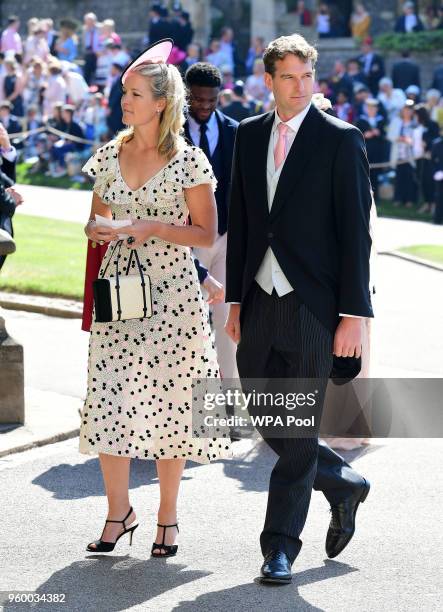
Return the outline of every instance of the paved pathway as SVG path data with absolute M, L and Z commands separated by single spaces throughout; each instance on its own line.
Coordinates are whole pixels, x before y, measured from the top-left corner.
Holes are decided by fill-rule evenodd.
M 26 201 L 18 210 L 19 214 L 27 214 L 78 222 L 84 224 L 89 216 L 92 192 L 73 190 L 63 190 L 51 188 L 22 185 L 18 185 L 16 189 L 25 195 Z M 402 246 L 409 246 L 415 244 L 443 244 L 443 226 L 437 226 L 427 222 L 390 219 L 380 218 L 378 221 L 375 241 L 378 249 L 382 251 L 395 249 Z

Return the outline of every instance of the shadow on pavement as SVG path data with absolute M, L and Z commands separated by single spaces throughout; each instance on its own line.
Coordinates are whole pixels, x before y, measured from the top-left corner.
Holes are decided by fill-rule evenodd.
M 238 480 L 241 484 L 242 490 L 259 492 L 268 490 L 269 478 L 272 469 L 277 457 L 270 447 L 262 440 L 258 439 L 252 448 L 238 456 L 233 460 L 223 460 L 224 468 L 224 474 L 229 478 Z
M 377 443 L 375 438 L 373 439 L 370 445 L 366 445 L 352 450 L 343 450 L 337 449 L 336 452 L 342 456 L 348 463 L 351 463 L 362 457 L 377 451 L 383 448 L 383 443 Z
M 149 601 L 173 589 L 208 576 L 210 572 L 187 570 L 185 566 L 152 559 L 146 560 L 139 560 L 126 556 L 108 556 L 92 555 L 86 559 L 72 563 L 70 566 L 56 572 L 36 589 L 36 593 L 66 593 L 65 604 L 44 603 L 32 604 L 5 603 L 3 611 L 19 612 L 31 609 L 37 609 L 42 612 L 65 608 L 71 612 L 86 612 L 92 610 L 96 612 L 114 612 L 130 609 L 134 606 L 146 604 L 146 610 L 152 610 L 155 606 L 149 606 Z M 225 589 L 204 594 L 191 601 L 182 601 L 172 609 L 176 612 L 195 612 L 202 611 L 221 612 L 251 609 L 267 611 L 274 609 L 283 612 L 324 611 L 305 600 L 298 592 L 300 587 L 318 582 L 343 576 L 359 570 L 347 564 L 325 559 L 324 565 L 295 574 L 291 585 L 262 585 L 257 578 L 252 582 Z
M 241 484 L 242 490 L 259 492 L 264 491 L 268 491 L 269 479 L 272 469 L 277 460 L 277 456 L 271 448 L 260 438 L 254 446 L 232 460 L 223 460 L 224 468 L 224 474 L 229 478 L 237 479 Z M 353 450 L 348 451 L 336 449 L 336 452 L 344 458 L 347 462 L 351 464 L 360 458 L 383 448 L 381 443 L 377 444 L 375 440 L 369 445 L 363 446 Z
M 73 465 L 65 463 L 60 464 L 42 473 L 32 481 L 32 484 L 37 485 L 53 493 L 53 497 L 60 500 L 77 499 L 105 495 L 99 460 L 95 458 L 82 463 Z M 131 464 L 129 489 L 135 489 L 139 487 L 158 483 L 155 462 L 151 460 L 132 459 Z M 189 461 L 182 480 L 187 480 L 193 477 L 186 474 L 186 470 L 202 465 Z
M 254 609 L 258 611 L 266 611 L 275 610 L 279 612 L 323 612 L 323 609 L 313 606 L 302 597 L 298 591 L 300 587 L 310 584 L 342 576 L 359 570 L 344 563 L 329 560 L 325 560 L 325 565 L 294 574 L 292 583 L 288 585 L 262 585 L 257 578 L 253 582 L 218 591 L 213 592 L 198 596 L 195 600 L 181 602 L 173 608 L 173 612 L 194 612 L 198 611 L 225 612 L 229 610 L 241 610 Z
M 40 611 L 69 610 L 69 612 L 111 612 L 130 609 L 134 606 L 142 604 L 172 589 L 207 576 L 208 572 L 192 570 L 187 570 L 185 565 L 170 564 L 166 561 L 154 559 L 143 560 L 125 556 L 93 555 L 83 560 L 75 562 L 63 569 L 56 572 L 36 589 L 37 593 L 66 593 L 65 603 L 12 604 L 6 603 L 2 609 L 11 612 L 34 609 Z

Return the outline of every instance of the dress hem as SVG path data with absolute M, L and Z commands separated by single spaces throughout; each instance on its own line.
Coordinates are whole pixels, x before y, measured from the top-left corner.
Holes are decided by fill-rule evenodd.
M 155 461 L 165 459 L 184 459 L 201 464 L 209 464 L 216 461 L 223 460 L 232 459 L 233 457 L 232 451 L 225 456 L 218 456 L 214 458 L 209 458 L 200 456 L 198 457 L 185 455 L 179 456 L 163 456 L 155 457 L 150 450 L 148 456 L 131 453 L 126 454 L 115 452 L 110 452 L 108 449 L 104 450 L 96 450 L 79 448 L 79 453 L 93 456 L 97 456 L 100 454 L 107 454 L 119 457 L 132 459 L 151 460 Z

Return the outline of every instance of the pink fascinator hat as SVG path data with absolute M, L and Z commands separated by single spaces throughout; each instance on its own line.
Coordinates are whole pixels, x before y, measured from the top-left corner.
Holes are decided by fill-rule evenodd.
M 146 49 L 127 66 L 123 72 L 120 78 L 122 85 L 123 85 L 130 72 L 140 65 L 154 63 L 166 63 L 170 55 L 174 45 L 174 40 L 167 38 L 159 41 L 151 45 Z

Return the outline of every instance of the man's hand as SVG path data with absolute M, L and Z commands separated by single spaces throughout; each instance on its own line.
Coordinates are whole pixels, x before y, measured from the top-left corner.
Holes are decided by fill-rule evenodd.
M 207 300 L 206 300 L 208 304 L 216 304 L 220 303 L 224 301 L 224 288 L 222 284 L 218 282 L 215 278 L 208 274 L 204 281 L 203 280 L 202 286 L 207 290 L 208 294 Z
M 346 317 L 343 316 L 336 330 L 334 339 L 333 354 L 339 357 L 355 357 L 357 358 L 361 356 L 362 328 L 362 318 Z
M 23 203 L 24 199 L 13 187 L 8 187 L 5 191 L 9 193 L 13 198 L 15 202 L 16 207 Z
M 228 317 L 225 326 L 225 331 L 233 341 L 237 344 L 240 342 L 241 335 L 240 330 L 240 304 L 231 304 Z

